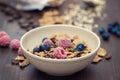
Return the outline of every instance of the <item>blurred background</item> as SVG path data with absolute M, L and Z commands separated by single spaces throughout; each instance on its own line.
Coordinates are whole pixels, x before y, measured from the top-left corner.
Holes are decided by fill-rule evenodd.
M 75 25 L 91 30 L 94 28 L 98 27 L 98 24 L 95 23 L 96 19 L 104 19 L 105 16 L 106 18 L 106 14 L 102 12 L 106 9 L 105 8 L 106 0 L 99 0 L 101 1 L 93 0 L 0 0 L 0 12 L 4 15 L 5 15 L 8 22 L 11 23 L 15 22 L 18 23 L 19 27 L 23 28 L 21 29 L 26 29 L 26 31 L 28 31 L 33 28 L 40 26 L 51 24 L 70 24 Z

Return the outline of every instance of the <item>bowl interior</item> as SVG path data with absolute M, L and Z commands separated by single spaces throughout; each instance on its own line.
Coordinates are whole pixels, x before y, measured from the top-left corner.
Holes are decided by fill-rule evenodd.
M 74 26 L 70 25 L 48 25 L 50 26 L 39 27 L 32 30 L 23 35 L 23 37 L 21 39 L 20 44 L 21 42 L 21 47 L 25 50 L 27 51 L 28 49 L 31 50 L 37 45 L 43 41 L 41 40 L 45 37 L 48 37 L 52 35 L 53 34 L 58 33 L 56 34 L 63 33 L 64 33 L 68 35 L 72 38 L 74 35 L 78 35 L 79 37 L 87 42 L 89 47 L 93 50 L 92 51 L 91 53 L 93 53 L 98 49 L 100 45 L 100 41 L 96 34 L 92 32 L 79 27 Z

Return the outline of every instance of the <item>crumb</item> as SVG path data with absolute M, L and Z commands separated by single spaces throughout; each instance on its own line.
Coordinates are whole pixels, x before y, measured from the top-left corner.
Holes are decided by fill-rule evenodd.
M 111 59 L 111 55 L 109 54 L 108 53 L 105 57 L 106 60 L 110 60 Z
M 19 61 L 14 59 L 12 59 L 11 62 L 13 65 L 18 65 L 19 63 Z

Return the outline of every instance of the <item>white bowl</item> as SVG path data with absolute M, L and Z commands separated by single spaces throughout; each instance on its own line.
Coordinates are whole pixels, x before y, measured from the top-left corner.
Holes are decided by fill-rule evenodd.
M 100 40 L 98 36 L 94 33 L 85 29 L 75 26 L 71 25 L 70 25 L 49 25 L 41 27 L 40 27 L 33 29 L 30 31 L 25 33 L 22 37 L 20 41 L 20 43 L 21 47 L 24 52 L 24 54 L 30 62 L 33 65 L 41 71 L 42 71 L 51 75 L 61 76 L 70 75 L 81 70 L 87 66 L 87 65 L 91 63 L 96 54 L 96 51 L 99 49 L 100 45 Z M 53 34 L 55 33 L 63 33 L 67 34 L 72 37 L 75 35 L 77 35 L 84 40 L 87 41 L 87 42 L 89 46 L 92 50 L 91 53 L 82 57 L 75 58 L 69 59 L 55 59 L 40 57 L 30 53 L 30 52 L 27 51 L 28 49 L 31 50 L 39 43 L 42 41 L 42 38 L 47 37 L 48 37 Z

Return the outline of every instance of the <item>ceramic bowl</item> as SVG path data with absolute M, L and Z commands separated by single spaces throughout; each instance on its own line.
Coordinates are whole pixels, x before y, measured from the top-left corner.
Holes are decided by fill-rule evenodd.
M 21 47 L 24 52 L 25 57 L 29 60 L 31 64 L 41 71 L 42 71 L 48 74 L 58 76 L 63 76 L 70 75 L 81 70 L 90 64 L 95 56 L 98 49 L 99 49 L 100 45 L 100 40 L 98 36 L 93 32 L 76 26 L 70 25 L 46 25 L 48 26 L 44 26 L 33 29 L 25 33 L 22 37 L 20 41 L 20 43 Z M 91 53 L 90 53 L 87 55 L 80 57 L 69 59 L 56 59 L 40 57 L 36 55 L 32 54 L 26 50 L 30 49 L 28 50 L 33 50 L 33 49 L 40 41 L 41 43 L 43 38 L 48 36 L 48 37 L 52 35 L 52 34 L 56 33 L 63 33 L 68 34 L 70 37 L 74 37 L 72 36 L 77 35 L 88 43 L 88 46 L 92 49 Z

